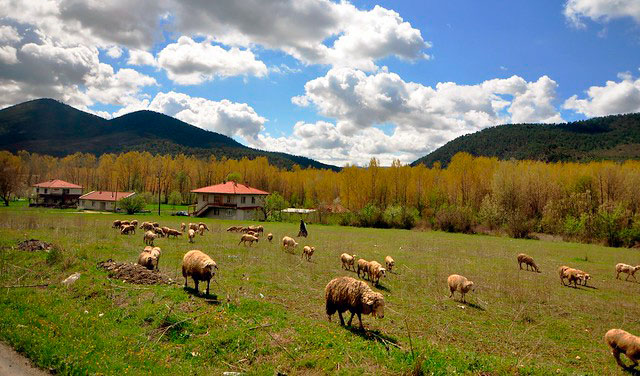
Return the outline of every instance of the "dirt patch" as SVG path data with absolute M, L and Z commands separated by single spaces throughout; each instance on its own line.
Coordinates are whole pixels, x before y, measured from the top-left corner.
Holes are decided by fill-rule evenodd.
M 18 242 L 18 249 L 31 252 L 36 251 L 47 251 L 53 248 L 53 244 L 42 241 L 35 239 L 31 239 Z
M 171 284 L 175 283 L 172 279 L 156 270 L 149 270 L 144 267 L 137 264 L 116 262 L 110 259 L 98 263 L 98 267 L 107 271 L 110 278 L 121 280 L 127 283 L 147 285 Z

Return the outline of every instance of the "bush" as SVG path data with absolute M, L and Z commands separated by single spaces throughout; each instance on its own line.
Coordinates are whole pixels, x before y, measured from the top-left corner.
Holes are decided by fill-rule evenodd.
M 480 207 L 479 218 L 482 224 L 487 225 L 491 230 L 498 228 L 503 224 L 505 216 L 503 211 L 498 204 L 494 197 L 486 195 L 483 200 Z
M 119 201 L 119 206 L 129 214 L 133 214 L 140 211 L 144 209 L 146 203 L 144 199 L 141 195 L 135 195 L 123 199 Z
M 505 229 L 509 236 L 516 238 L 528 238 L 529 234 L 533 231 L 534 223 L 534 219 L 528 219 L 523 213 L 519 212 L 515 212 L 507 216 L 507 220 L 505 224 Z
M 271 221 L 282 221 L 282 216 L 281 211 L 289 206 L 289 204 L 278 192 L 274 192 L 265 197 L 265 205 L 264 209 L 266 214 L 266 220 Z
M 434 227 L 439 230 L 450 232 L 472 233 L 471 229 L 473 225 L 473 217 L 471 209 L 467 207 L 458 207 L 454 205 L 443 205 L 436 213 L 434 221 Z
M 410 229 L 414 227 L 417 222 L 419 218 L 419 214 L 416 208 L 408 208 L 401 206 L 397 205 L 393 205 L 386 208 L 382 215 L 382 220 L 385 226 L 386 227 L 397 228 Z
M 598 211 L 594 221 L 594 231 L 597 237 L 604 240 L 608 246 L 617 247 L 623 245 L 623 230 L 628 228 L 630 220 L 629 216 L 625 209 L 620 205 L 613 206 L 609 205 L 601 205 L 598 209 Z
M 369 203 L 363 208 L 362 208 L 358 214 L 358 225 L 362 227 L 385 227 L 382 218 L 382 213 L 380 209 L 374 204 Z
M 181 193 L 177 191 L 172 191 L 169 196 L 168 201 L 169 204 L 174 206 L 179 205 L 183 202 L 183 199 Z
M 46 257 L 46 261 L 47 265 L 52 266 L 60 262 L 63 258 L 63 252 L 62 250 L 59 246 L 55 245 L 48 252 Z

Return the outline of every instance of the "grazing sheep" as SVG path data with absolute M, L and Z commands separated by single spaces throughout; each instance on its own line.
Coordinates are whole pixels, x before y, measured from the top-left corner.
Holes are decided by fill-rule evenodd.
M 238 232 L 243 228 L 240 226 L 231 226 L 225 231 L 230 232 Z
M 206 295 L 209 295 L 210 280 L 213 278 L 218 267 L 216 263 L 209 256 L 198 250 L 192 250 L 184 254 L 182 266 L 182 274 L 185 279 L 185 288 L 187 287 L 188 277 L 190 276 L 194 279 L 195 289 L 199 294 L 199 289 L 198 287 L 199 281 L 207 281 Z
M 162 228 L 161 226 L 161 230 L 163 234 L 163 236 L 167 237 L 168 232 L 170 229 L 169 227 L 163 226 Z
M 390 273 L 395 265 L 395 262 L 393 258 L 391 256 L 386 256 L 385 258 L 385 262 L 386 268 Z
M 339 277 L 330 281 L 325 288 L 326 311 L 329 321 L 331 321 L 331 316 L 337 311 L 342 326 L 344 326 L 343 312 L 350 311 L 351 315 L 347 325 L 351 325 L 354 314 L 357 314 L 360 325 L 360 329 L 364 330 L 361 318 L 362 314 L 370 314 L 375 317 L 380 318 L 384 318 L 384 298 L 382 294 L 373 291 L 366 283 L 350 277 Z
M 289 250 L 294 248 L 297 247 L 298 243 L 292 238 L 287 236 L 284 236 L 282 240 L 282 245 L 285 250 Z
M 577 288 L 578 283 L 581 283 L 583 276 L 584 273 L 579 270 L 573 268 L 569 268 L 564 270 L 564 276 L 562 276 L 568 280 L 568 285 L 570 286 L 573 281 L 574 287 L 575 288 Z
M 463 276 L 455 274 L 449 276 L 447 280 L 450 291 L 450 298 L 454 296 L 454 292 L 457 291 L 461 292 L 462 301 L 466 302 L 465 298 L 465 294 L 469 292 L 470 290 L 473 291 L 475 290 L 474 283 Z
M 135 226 L 137 227 L 138 223 L 138 220 L 132 220 L 130 223 L 130 225 Z
M 144 230 L 147 231 L 152 230 L 154 228 L 152 223 L 148 222 L 143 222 L 140 226 L 139 228 Z
M 262 234 L 264 231 L 264 227 L 262 225 L 258 225 L 257 227 L 256 225 L 256 230 L 255 230 L 257 233 Z
M 248 233 L 246 232 L 250 231 L 250 227 L 242 227 L 240 230 L 240 232 L 244 233 Z
M 201 225 L 199 225 L 198 229 L 198 233 L 202 236 L 204 235 L 205 230 L 205 226 Z
M 302 258 L 306 256 L 307 261 L 311 261 L 311 258 L 313 254 L 315 251 L 315 247 L 309 246 L 305 246 L 304 245 L 303 250 L 301 257 Z
M 257 232 L 253 231 L 248 231 L 246 234 L 257 237 L 259 236 Z
M 158 236 L 163 237 L 165 236 L 163 231 L 162 228 L 158 227 L 153 227 L 153 230 Z
M 618 365 L 624 369 L 637 367 L 640 360 L 640 338 L 621 329 L 611 329 L 605 334 L 604 339 L 607 344 L 611 347 L 613 357 L 614 357 Z M 627 367 L 620 358 L 621 353 L 626 355 L 633 363 L 633 367 Z
M 622 273 L 628 274 L 625 280 L 626 282 L 630 276 L 634 278 L 637 282 L 637 280 L 635 276 L 636 271 L 640 270 L 640 265 L 634 266 L 636 267 L 626 264 L 622 263 L 618 263 L 615 268 L 616 270 L 616 279 L 619 279 L 619 274 Z
M 195 230 L 191 229 L 188 230 L 188 235 L 189 243 L 194 243 L 195 234 L 196 234 Z
M 148 230 L 150 231 L 145 232 L 144 237 L 144 242 L 145 244 L 153 246 L 153 244 L 154 240 L 159 236 L 154 233 L 155 232 Z
M 352 270 L 356 271 L 355 264 L 355 259 L 357 255 L 356 254 L 350 255 L 346 253 L 342 253 L 344 254 L 341 254 L 340 259 L 342 264 L 342 268 L 346 269 L 347 270 L 354 269 Z
M 121 234 L 127 235 L 131 234 L 135 234 L 135 226 L 131 225 L 123 225 L 120 230 Z
M 161 226 L 159 224 L 158 222 L 154 222 L 153 221 L 152 226 L 157 228 Z
M 272 243 L 273 235 L 272 233 L 268 233 L 267 235 L 267 239 L 270 243 L 271 241 Z
M 180 226 L 181 232 L 185 232 L 186 228 L 186 225 L 183 221 Z
M 177 238 L 178 236 L 182 236 L 182 232 L 174 229 L 169 229 L 167 233 L 167 238 L 171 236 L 173 236 Z
M 377 286 L 381 277 L 386 277 L 386 269 L 382 267 L 382 265 L 376 261 L 370 261 L 368 266 L 368 270 L 369 280 L 373 282 Z
M 570 267 L 563 265 L 558 268 L 558 273 L 561 280 L 561 284 L 564 286 L 565 285 L 564 280 L 565 279 L 567 278 L 565 274 L 566 270 L 570 269 Z
M 248 241 L 250 247 L 252 245 L 255 240 L 256 243 L 260 240 L 255 236 L 247 234 L 243 234 L 241 238 L 239 243 L 238 244 L 239 246 L 242 242 L 246 246 Z
M 358 259 L 357 264 L 357 273 L 358 277 L 360 277 L 360 273 L 362 270 L 363 274 L 363 278 L 369 274 L 369 262 L 363 259 Z
M 193 230 L 196 231 L 198 230 L 198 225 L 194 223 L 189 223 L 188 226 L 188 228 Z
M 120 222 L 120 226 L 122 227 L 124 225 L 128 226 L 129 224 L 130 226 L 130 221 L 126 220 L 124 220 Z
M 540 273 L 540 271 L 533 259 L 533 258 L 523 253 L 517 255 L 517 260 L 519 264 L 519 268 L 522 269 L 523 262 L 526 266 L 526 271 L 527 269 L 528 271 L 531 266 L 531 270 Z
M 157 261 L 158 261 L 151 253 L 151 252 L 144 251 L 139 254 L 139 257 L 137 263 L 142 266 L 150 270 L 154 270 L 157 269 Z
M 207 231 L 210 231 L 206 223 L 202 222 L 199 222 L 198 225 L 198 227 L 205 227 L 203 228 Z
M 121 220 L 114 220 L 113 223 L 112 228 L 120 228 L 121 226 Z

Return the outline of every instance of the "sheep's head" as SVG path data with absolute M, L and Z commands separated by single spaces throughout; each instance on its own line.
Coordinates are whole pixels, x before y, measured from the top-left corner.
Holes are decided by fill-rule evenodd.
M 474 282 L 470 281 L 467 281 L 463 283 L 463 290 L 466 292 L 471 291 L 475 291 L 475 287 Z
M 636 265 L 634 268 L 634 271 L 636 271 L 640 270 L 640 265 Z
M 382 277 L 386 277 L 386 269 L 384 268 L 380 268 L 380 273 Z
M 379 318 L 379 319 L 384 318 L 384 299 L 381 293 L 371 292 L 364 295 L 363 298 L 363 314 L 370 314 L 374 317 Z

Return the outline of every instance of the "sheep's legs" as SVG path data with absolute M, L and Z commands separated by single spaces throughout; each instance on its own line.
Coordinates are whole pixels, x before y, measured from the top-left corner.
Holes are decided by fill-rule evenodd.
M 360 326 L 360 330 L 364 331 L 363 323 L 362 322 L 361 317 L 361 313 L 358 312 L 357 314 L 359 321 Z
M 342 314 L 342 312 L 338 311 L 339 319 L 340 317 L 341 326 L 345 326 L 344 320 Z
M 184 287 L 187 288 L 188 286 L 188 277 L 185 277 L 185 282 Z
M 198 281 L 194 279 L 195 289 L 198 294 L 199 292 L 199 283 Z
M 617 272 L 616 277 L 616 279 L 619 279 L 619 276 L 620 272 Z
M 349 320 L 347 324 L 347 326 L 351 326 L 353 317 L 354 317 L 354 312 L 351 312 L 351 315 Z
M 210 284 L 210 280 L 207 281 L 206 295 L 209 295 Z
M 622 361 L 620 358 L 620 353 L 617 349 L 613 348 L 612 350 L 612 354 L 616 361 L 618 365 L 624 369 L 628 368 L 627 367 Z

